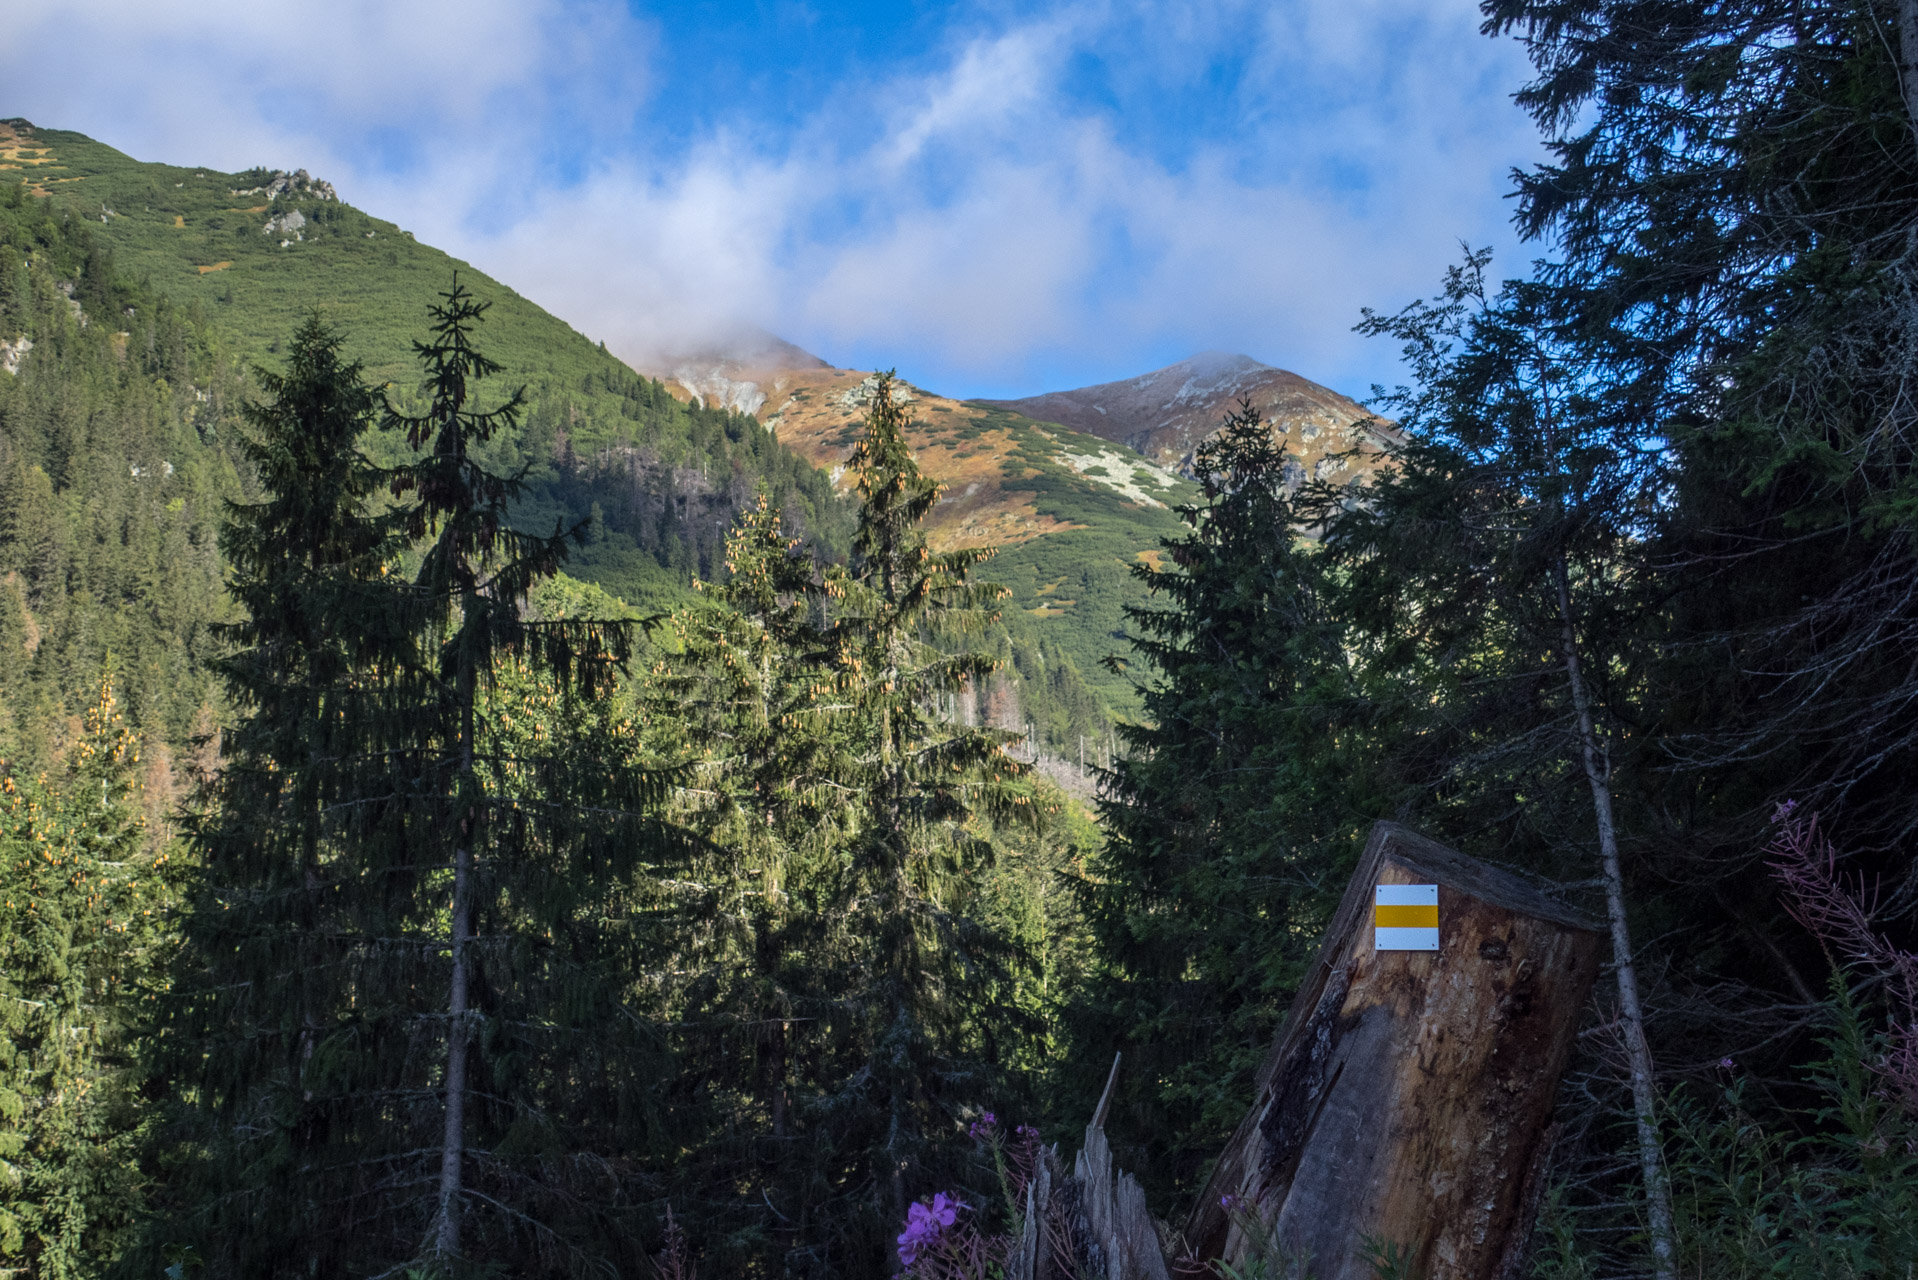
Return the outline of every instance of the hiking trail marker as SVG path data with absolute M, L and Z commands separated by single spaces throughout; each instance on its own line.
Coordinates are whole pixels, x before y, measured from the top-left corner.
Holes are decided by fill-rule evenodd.
M 1439 886 L 1435 884 L 1381 884 L 1376 886 L 1374 911 L 1375 951 L 1437 951 L 1439 947 Z

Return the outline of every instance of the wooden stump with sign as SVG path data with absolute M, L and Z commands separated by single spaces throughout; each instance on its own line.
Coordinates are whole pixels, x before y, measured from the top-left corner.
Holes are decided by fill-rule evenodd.
M 1183 1227 L 1191 1257 L 1243 1264 L 1259 1253 L 1303 1261 L 1313 1280 L 1373 1280 L 1368 1249 L 1389 1248 L 1404 1265 L 1401 1273 L 1431 1280 L 1503 1280 L 1517 1274 L 1549 1153 L 1552 1101 L 1600 962 L 1602 930 L 1516 875 L 1479 863 L 1392 823 L 1377 824 L 1316 961 L 1258 1077 L 1253 1103 Z

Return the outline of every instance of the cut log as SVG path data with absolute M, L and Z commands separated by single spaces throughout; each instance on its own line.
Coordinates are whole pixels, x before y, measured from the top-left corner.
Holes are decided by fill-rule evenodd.
M 1377 824 L 1315 963 L 1258 1076 L 1253 1104 L 1183 1226 L 1194 1259 L 1223 1259 L 1240 1268 L 1258 1256 L 1302 1261 L 1316 1280 L 1373 1280 L 1368 1248 L 1390 1247 L 1421 1280 L 1505 1280 L 1519 1268 L 1549 1150 L 1552 1101 L 1599 965 L 1602 928 L 1517 875 L 1479 863 L 1392 823 Z M 1376 895 L 1378 885 L 1437 885 L 1437 950 L 1375 950 L 1375 902 L 1419 900 L 1412 891 Z M 1378 906 L 1378 926 L 1421 923 L 1418 908 Z M 1386 938 L 1404 942 L 1418 933 L 1408 928 Z

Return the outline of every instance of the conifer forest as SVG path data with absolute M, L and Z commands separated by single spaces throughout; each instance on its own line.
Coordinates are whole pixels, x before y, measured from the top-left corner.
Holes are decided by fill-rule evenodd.
M 1040 1144 L 1073 1146 L 1102 1099 L 1114 1160 L 1139 1178 L 1175 1273 L 1254 1279 L 1222 1264 L 1178 1272 L 1177 1226 L 1244 1115 L 1373 823 L 1381 818 L 1535 879 L 1604 925 L 1603 967 L 1558 1090 L 1548 1170 L 1515 1275 L 1540 1280 L 1908 1277 L 1918 1273 L 1918 6 L 1910 0 L 1484 0 L 1484 34 L 1522 43 L 1534 68 L 1521 97 L 1549 158 L 1513 178 L 1530 266 L 1469 247 L 1433 264 L 1430 297 L 1359 326 L 1403 355 L 1404 384 L 1372 399 L 1404 435 L 1364 486 L 1304 478 L 1248 401 L 1195 451 L 1175 532 L 1136 565 L 1099 679 L 1125 682 L 1134 705 L 1095 705 L 1065 661 L 1048 695 L 1035 676 L 1027 703 L 1079 733 L 1081 791 L 1040 767 L 1040 746 L 980 707 L 1021 680 L 992 548 L 940 542 L 928 526 L 949 494 L 921 470 L 913 400 L 889 372 L 867 382 L 839 488 L 748 415 L 685 403 L 642 375 L 566 375 L 515 368 L 525 345 L 488 329 L 496 298 L 467 275 L 410 296 L 406 336 L 356 334 L 313 296 L 281 330 L 241 343 L 119 259 L 97 221 L 0 172 L 0 1277 L 1009 1279 Z M 600 396 L 635 441 L 633 470 L 575 466 L 567 396 Z M 1310 1259 L 1262 1259 L 1260 1280 L 1312 1274 Z M 1107 1274 L 1063 1247 L 1049 1275 Z M 718 477 L 690 504 L 672 477 Z

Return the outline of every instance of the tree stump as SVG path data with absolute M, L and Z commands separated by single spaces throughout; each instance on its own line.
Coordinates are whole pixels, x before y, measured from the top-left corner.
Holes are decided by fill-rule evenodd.
M 1132 1176 L 1114 1167 L 1103 1127 L 1121 1061 L 1116 1055 L 1102 1097 L 1088 1126 L 1071 1175 L 1065 1175 L 1056 1146 L 1041 1151 L 1037 1168 L 1026 1189 L 1023 1229 L 1004 1273 L 1012 1280 L 1170 1280 L 1159 1227 L 1147 1210 L 1144 1192 Z
M 1193 1257 L 1243 1264 L 1260 1254 L 1301 1261 L 1315 1280 L 1373 1280 L 1368 1248 L 1390 1247 L 1419 1280 L 1506 1280 L 1520 1268 L 1551 1144 L 1548 1131 L 1553 1099 L 1601 958 L 1602 927 L 1561 905 L 1518 876 L 1474 861 L 1398 825 L 1377 823 L 1316 962 L 1258 1076 L 1254 1101 L 1183 1227 Z M 1375 950 L 1375 902 L 1430 898 L 1417 892 L 1374 893 L 1379 885 L 1437 885 L 1437 950 Z M 1430 917 L 1416 908 L 1379 906 L 1378 926 L 1419 924 Z

